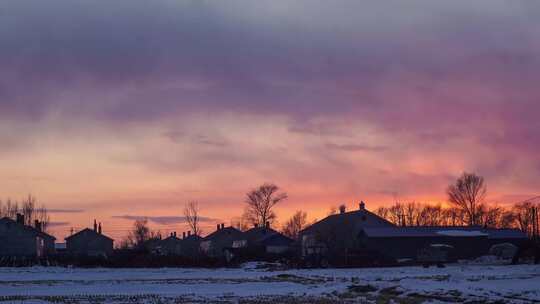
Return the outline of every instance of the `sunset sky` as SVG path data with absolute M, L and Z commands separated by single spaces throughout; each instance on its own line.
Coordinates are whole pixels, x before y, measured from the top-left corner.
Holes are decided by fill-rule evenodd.
M 164 232 L 188 230 L 181 216 L 185 202 L 197 199 L 206 218 L 204 231 L 211 232 L 217 222 L 226 222 L 242 213 L 245 192 L 262 183 L 274 182 L 290 195 L 288 200 L 275 208 L 282 224 L 294 210 L 305 210 L 311 219 L 323 217 L 331 206 L 346 203 L 351 210 L 363 199 L 370 210 L 398 199 L 444 204 L 446 187 L 465 170 L 486 177 L 489 201 L 505 204 L 540 194 L 540 2 L 500 0 L 454 1 L 285 1 L 123 0 L 107 1 L 37 0 L 33 1 L 3 0 L 0 4 L 0 199 L 21 199 L 30 192 L 51 210 L 52 233 L 61 241 L 70 230 L 91 226 L 95 217 L 104 224 L 104 232 L 118 239 L 125 235 L 134 218 L 147 216 L 153 228 Z

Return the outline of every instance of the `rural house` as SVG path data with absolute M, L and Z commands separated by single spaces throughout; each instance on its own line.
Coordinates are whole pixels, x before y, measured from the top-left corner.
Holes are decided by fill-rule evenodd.
M 271 228 L 269 223 L 267 221 L 266 225 L 261 227 L 255 224 L 255 227 L 243 232 L 241 237 L 233 242 L 232 247 L 233 249 L 242 248 L 251 249 L 252 252 L 257 252 L 261 255 L 268 254 L 282 254 L 290 250 L 291 246 L 294 241 L 275 230 Z
M 191 231 L 183 232 L 182 238 L 178 238 L 176 232 L 171 232 L 168 238 L 162 239 L 149 240 L 147 246 L 150 252 L 154 254 L 161 255 L 178 256 L 182 256 L 194 259 L 197 258 L 200 252 L 200 243 L 202 238 L 198 236 L 190 233 Z
M 176 232 L 171 232 L 168 238 L 155 240 L 150 240 L 151 251 L 153 254 L 162 255 L 173 256 L 180 255 L 181 249 L 181 240 L 176 236 Z
M 18 213 L 16 221 L 7 217 L 0 219 L 0 256 L 19 257 L 35 257 L 40 258 L 49 255 L 54 254 L 55 250 L 55 238 L 52 236 L 42 231 L 42 223 L 36 220 L 34 227 L 30 226 L 24 224 L 24 215 Z
M 300 232 L 299 237 L 301 253 L 301 257 L 308 260 L 315 259 L 313 263 L 319 264 L 322 259 L 327 260 L 332 263 L 340 263 L 347 260 L 347 256 L 355 249 L 359 248 L 359 241 L 358 237 L 365 227 L 394 227 L 394 225 L 386 220 L 372 213 L 365 208 L 365 202 L 360 202 L 358 210 L 347 212 L 344 207 L 340 208 L 339 213 L 331 215 L 317 222 Z
M 66 250 L 68 254 L 75 255 L 98 257 L 105 257 L 110 256 L 113 252 L 113 239 L 102 234 L 102 227 L 100 222 L 99 226 L 94 219 L 94 228 L 92 229 L 86 228 L 70 236 L 65 238 L 66 242 Z
M 234 227 L 224 227 L 224 224 L 217 224 L 217 230 L 207 236 L 201 241 L 200 246 L 202 253 L 206 254 L 208 257 L 221 259 L 225 257 L 225 248 L 231 248 L 234 241 L 242 238 L 242 232 Z
M 300 233 L 301 256 L 308 263 L 318 264 L 325 263 L 349 265 L 367 263 L 385 263 L 402 259 L 417 260 L 420 253 L 430 252 L 432 246 L 446 247 L 451 252 L 451 259 L 469 259 L 488 254 L 492 245 L 509 244 L 519 247 L 527 240 L 527 236 L 518 229 L 493 229 L 475 226 L 439 226 L 399 227 L 372 213 L 365 209 L 365 204 L 361 201 L 359 210 L 346 213 L 343 207 L 338 214 L 331 215 L 307 228 Z

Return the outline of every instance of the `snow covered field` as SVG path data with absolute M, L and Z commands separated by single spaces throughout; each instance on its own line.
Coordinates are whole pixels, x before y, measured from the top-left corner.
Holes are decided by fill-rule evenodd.
M 272 271 L 254 268 L 255 264 L 249 264 L 242 268 L 232 269 L 175 269 L 171 268 L 157 269 L 88 269 L 50 268 L 0 268 L 0 303 L 128 303 L 189 303 L 193 302 L 246 303 L 336 303 L 349 302 L 372 303 L 440 303 L 474 301 L 478 303 L 540 303 L 540 265 L 496 266 L 454 265 L 443 268 L 400 267 L 396 268 L 292 270 Z

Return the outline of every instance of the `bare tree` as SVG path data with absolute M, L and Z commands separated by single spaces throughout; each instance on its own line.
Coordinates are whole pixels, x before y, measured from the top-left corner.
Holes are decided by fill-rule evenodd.
M 46 233 L 48 230 L 49 225 L 50 221 L 50 217 L 46 208 L 44 205 L 39 206 L 41 207 L 36 208 L 33 214 L 34 214 L 34 220 L 36 220 L 39 222 L 41 230 Z
M 498 226 L 498 228 L 516 228 L 517 226 L 517 218 L 515 214 L 512 210 L 504 209 L 500 218 L 500 222 Z
M 246 202 L 247 205 L 244 213 L 247 219 L 253 224 L 265 225 L 268 222 L 273 222 L 276 218 L 276 216 L 272 209 L 275 205 L 284 200 L 288 197 L 286 193 L 282 192 L 279 192 L 280 189 L 276 184 L 266 183 L 247 193 Z
M 420 205 L 413 201 L 408 203 L 404 204 L 403 209 L 403 217 L 404 217 L 403 221 L 405 226 L 417 226 L 418 224 L 419 217 L 420 211 Z
M 20 213 L 24 215 L 24 224 L 28 226 L 34 226 L 36 220 L 39 221 L 42 231 L 46 231 L 50 221 L 50 218 L 48 214 L 47 209 L 45 205 L 37 206 L 37 199 L 29 193 L 28 197 L 21 201 L 21 205 L 16 201 L 11 201 L 9 198 L 4 205 L 0 200 L 0 217 L 6 217 L 14 219 L 16 218 L 16 214 Z
M 388 208 L 381 206 L 375 210 L 375 214 L 379 215 L 378 216 L 388 220 L 389 216 L 389 213 Z
M 520 203 L 515 204 L 513 208 L 514 214 L 516 218 L 520 229 L 532 237 L 535 238 L 539 237 L 540 233 L 540 219 L 539 221 L 540 213 L 540 204 L 529 201 L 525 201 Z
M 405 226 L 405 214 L 404 209 L 402 204 L 398 202 L 395 203 L 395 204 L 388 208 L 389 221 L 399 226 Z
M 186 205 L 184 209 L 184 215 L 190 229 L 195 235 L 199 236 L 202 234 L 202 230 L 200 226 L 200 221 L 201 219 L 200 214 L 200 210 L 198 202 L 194 201 L 189 201 Z
M 34 215 L 36 207 L 36 198 L 29 194 L 27 198 L 26 199 L 22 201 L 22 213 L 24 216 L 24 224 L 29 226 L 33 226 Z
M 418 205 L 417 207 L 416 226 L 436 226 L 444 224 L 444 211 L 440 205 L 435 205 L 426 204 L 422 205 Z
M 35 197 L 29 194 L 27 198 L 22 201 L 22 206 L 21 210 L 24 215 L 25 220 L 25 224 L 29 226 L 34 226 L 36 220 L 39 222 L 40 228 L 43 231 L 47 231 L 47 228 L 50 222 L 50 218 L 47 209 L 44 204 L 38 207 L 37 200 Z
M 296 240 L 298 237 L 300 231 L 306 228 L 307 222 L 307 213 L 302 211 L 296 211 L 296 212 L 283 226 L 282 230 L 283 234 L 291 238 Z
M 484 200 L 487 190 L 487 188 L 483 177 L 465 172 L 454 184 L 449 186 L 447 190 L 448 200 L 456 207 L 464 211 L 466 218 L 466 225 L 479 225 L 478 216 L 479 206 Z
M 12 200 L 8 198 L 4 204 L 0 203 L 0 217 L 6 217 L 14 219 L 15 218 L 17 213 L 20 213 L 19 207 L 17 202 Z
M 125 243 L 129 245 L 129 247 L 142 248 L 145 242 L 151 239 L 151 232 L 148 226 L 148 221 L 145 217 L 145 219 L 138 219 L 134 222 L 132 230 L 129 233 L 126 239 Z

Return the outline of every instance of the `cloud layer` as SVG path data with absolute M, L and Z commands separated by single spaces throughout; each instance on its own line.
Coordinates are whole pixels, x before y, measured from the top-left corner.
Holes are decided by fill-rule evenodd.
M 145 216 L 123 215 L 118 216 L 113 216 L 113 218 L 123 219 L 128 220 L 134 221 L 139 220 L 147 220 L 156 224 L 163 225 L 179 224 L 183 224 L 187 223 L 187 219 L 182 216 Z M 199 219 L 200 223 L 215 222 L 218 220 L 210 218 L 201 216 Z
M 55 209 L 71 206 L 95 217 L 123 214 L 148 214 L 157 217 L 155 223 L 180 223 L 180 217 L 160 217 L 172 207 L 192 199 L 199 200 L 210 218 L 229 218 L 241 212 L 244 192 L 264 181 L 274 181 L 289 192 L 290 200 L 279 212 L 284 216 L 307 205 L 312 216 L 321 217 L 329 205 L 364 199 L 380 205 L 397 198 L 444 201 L 445 186 L 464 170 L 478 172 L 487 178 L 491 200 L 507 202 L 504 198 L 533 195 L 539 190 L 540 106 L 540 3 L 496 0 L 436 2 L 430 1 L 309 1 L 164 1 L 121 0 L 105 4 L 56 0 L 44 2 L 7 0 L 0 9 L 0 161 L 3 169 L 0 176 L 9 197 L 32 191 Z

